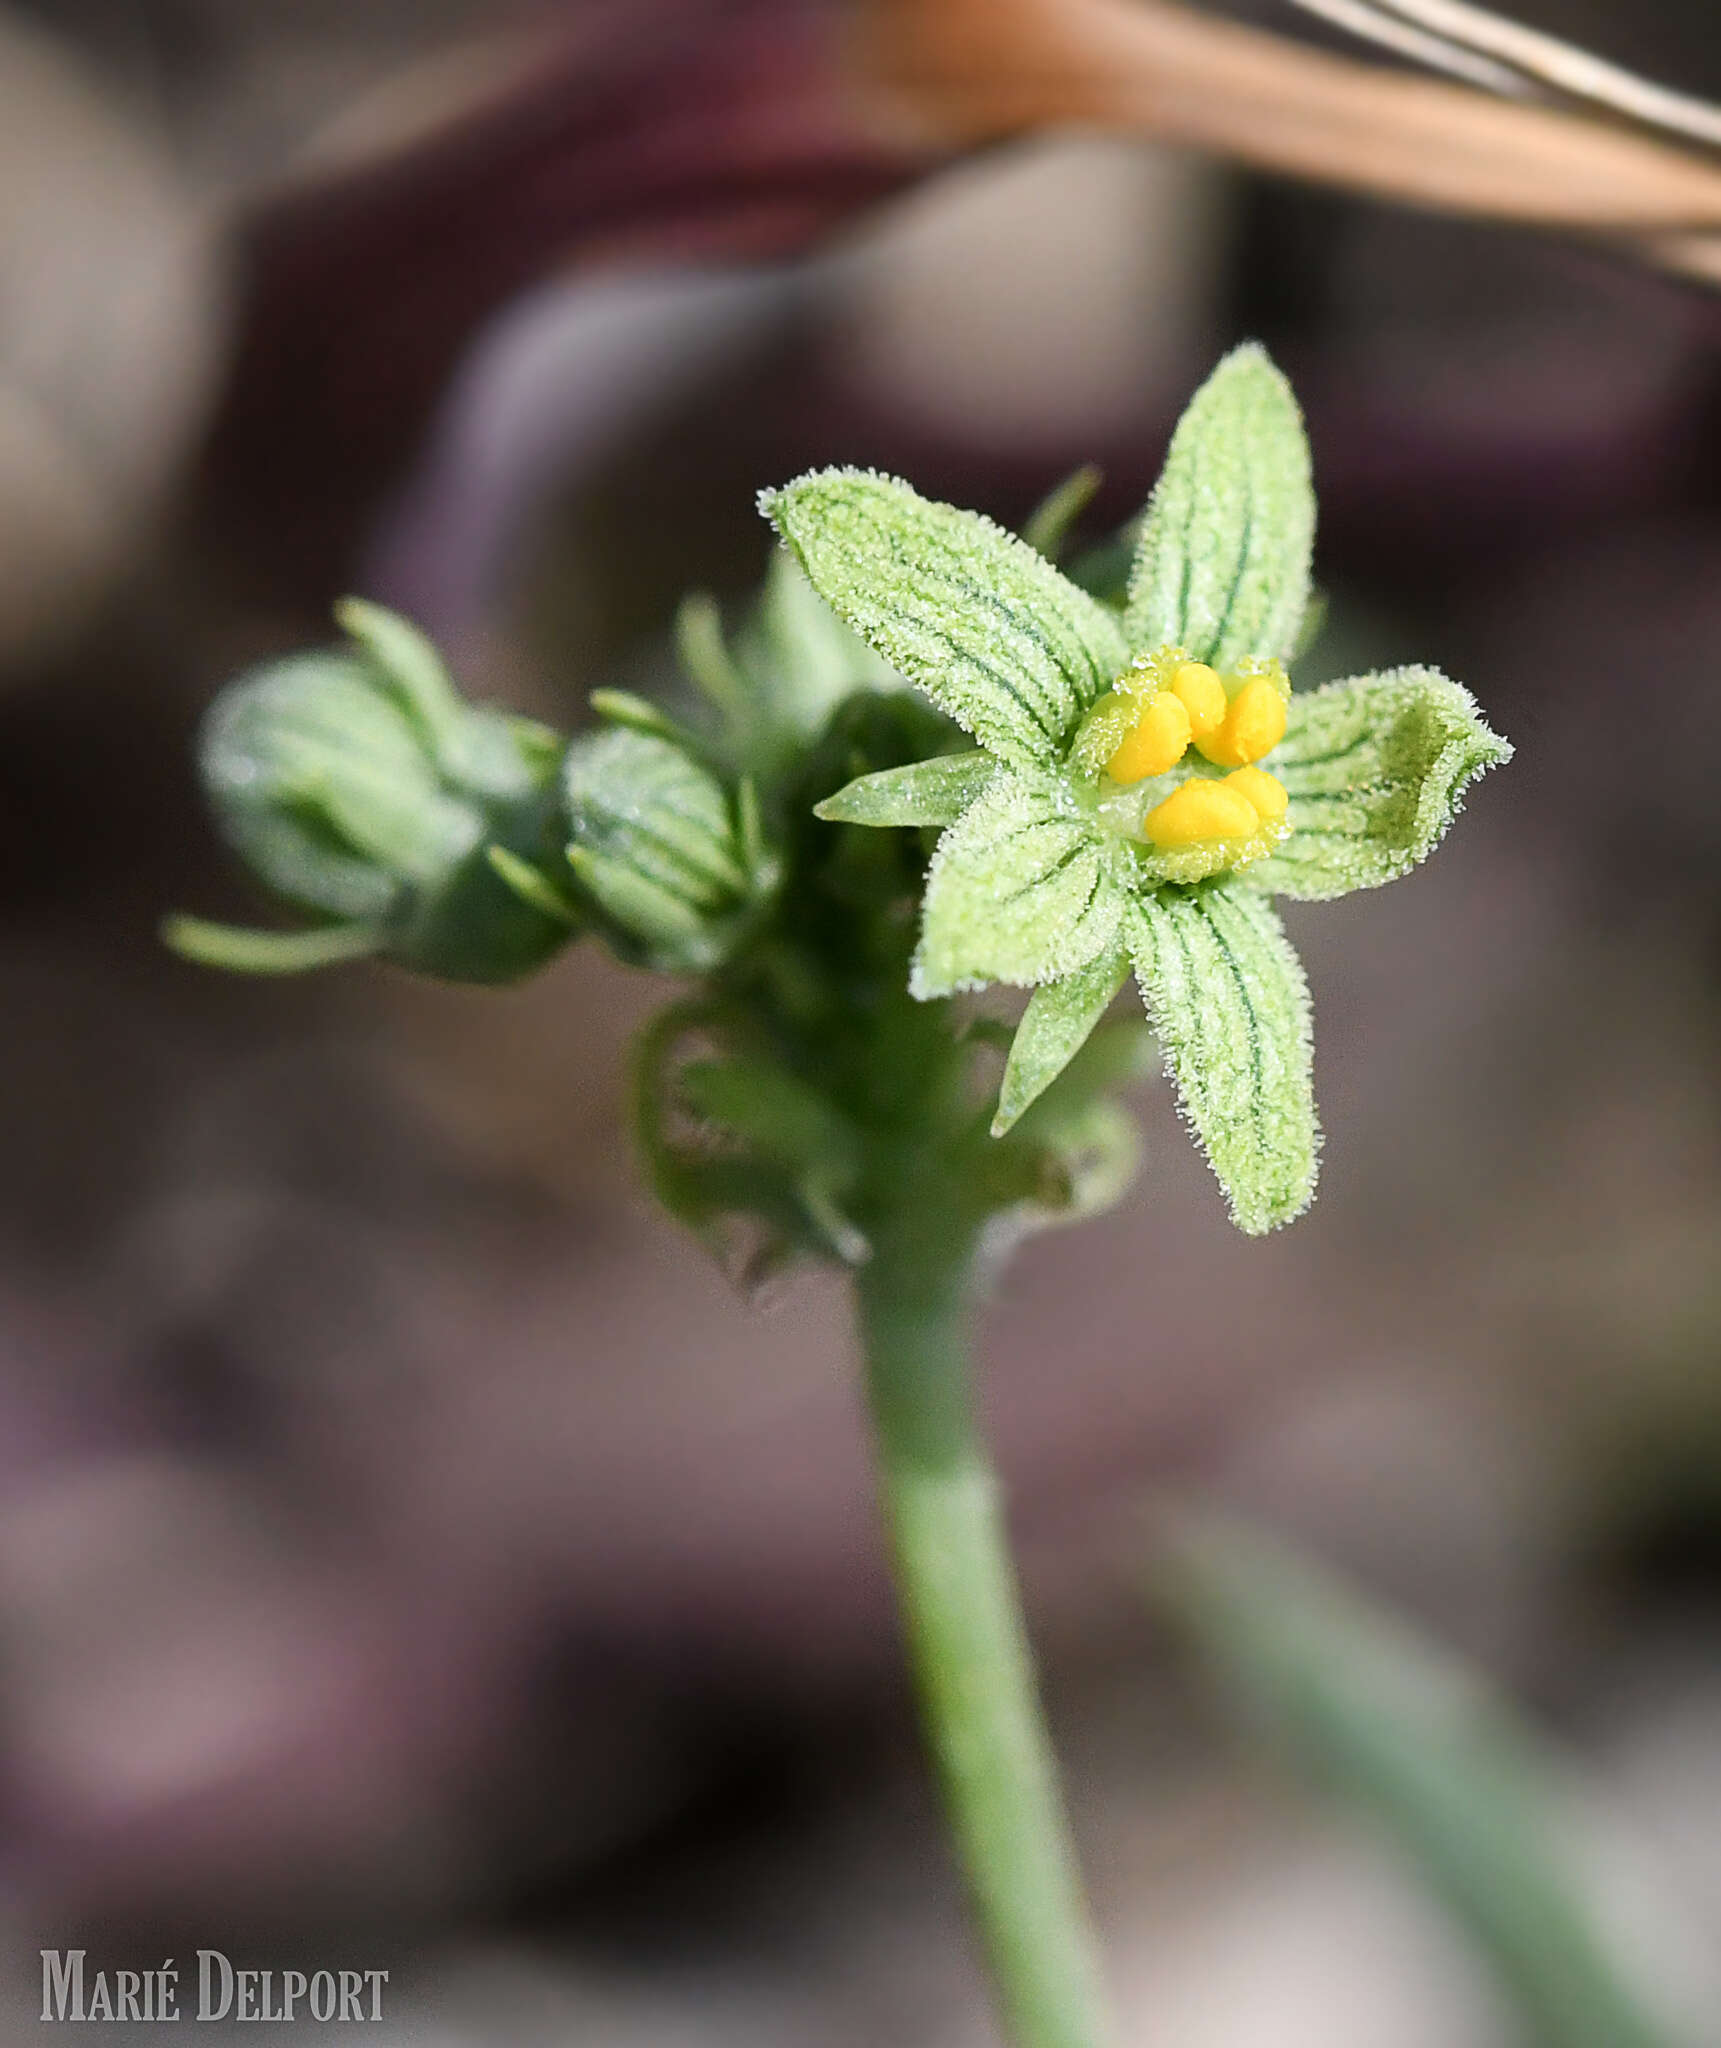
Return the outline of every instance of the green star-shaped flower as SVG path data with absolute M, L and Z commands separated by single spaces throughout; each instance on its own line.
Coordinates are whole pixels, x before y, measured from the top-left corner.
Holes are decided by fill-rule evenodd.
M 913 992 L 928 999 L 997 982 L 1034 989 L 1011 1049 L 994 1130 L 1004 1132 L 1073 1057 L 1133 969 L 1185 1109 L 1244 1231 L 1262 1232 L 1295 1218 L 1312 1199 L 1318 1150 L 1307 985 L 1270 898 L 1324 899 L 1396 879 L 1434 849 L 1474 777 L 1511 756 L 1464 689 L 1431 668 L 1402 668 L 1292 694 L 1285 673 L 1307 608 L 1315 509 L 1306 436 L 1290 387 L 1258 346 L 1226 357 L 1183 415 L 1141 528 L 1122 612 L 1069 581 L 1035 549 L 982 516 L 925 500 L 898 480 L 841 468 L 808 475 L 760 500 L 823 598 L 843 620 L 980 743 L 978 749 L 860 778 L 819 807 L 824 818 L 874 826 L 944 826 L 928 875 Z

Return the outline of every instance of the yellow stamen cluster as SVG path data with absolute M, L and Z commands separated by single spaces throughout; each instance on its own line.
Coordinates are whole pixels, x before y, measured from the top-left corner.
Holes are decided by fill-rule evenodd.
M 1288 714 L 1283 696 L 1265 676 L 1255 676 L 1245 681 L 1235 697 L 1231 698 L 1222 723 L 1209 736 L 1195 738 L 1199 751 L 1213 764 L 1234 769 L 1251 765 L 1270 752 L 1284 736 Z
M 1145 701 L 1137 722 L 1105 764 L 1113 781 L 1126 785 L 1166 772 L 1181 760 L 1193 738 L 1193 725 L 1185 704 L 1169 690 L 1160 691 Z
M 1193 776 L 1144 817 L 1142 831 L 1151 843 L 1165 850 L 1213 841 L 1253 839 L 1265 826 L 1283 817 L 1288 800 L 1284 787 L 1270 774 L 1258 767 L 1246 766 L 1219 780 Z
M 1179 762 L 1191 743 L 1212 764 L 1235 769 L 1257 762 L 1277 745 L 1287 726 L 1284 697 L 1265 674 L 1245 678 L 1235 696 L 1229 696 L 1218 673 L 1205 663 L 1181 662 L 1155 692 L 1143 693 L 1136 722 L 1106 762 L 1106 773 L 1117 783 L 1127 785 L 1169 770 Z
M 1096 710 L 1086 744 L 1088 759 L 1112 784 L 1127 787 L 1169 773 L 1183 762 L 1191 747 L 1210 764 L 1234 771 L 1221 778 L 1198 774 L 1181 783 L 1139 820 L 1142 837 L 1160 850 L 1247 845 L 1284 819 L 1288 796 L 1279 781 L 1256 764 L 1278 744 L 1286 729 L 1285 681 L 1277 664 L 1250 664 L 1228 681 L 1206 663 L 1184 659 L 1178 649 L 1164 649 L 1137 662 Z

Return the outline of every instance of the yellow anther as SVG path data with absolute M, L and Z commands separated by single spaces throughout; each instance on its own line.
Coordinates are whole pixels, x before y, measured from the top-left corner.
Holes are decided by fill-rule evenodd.
M 1257 675 L 1246 681 L 1231 702 L 1219 731 L 1197 741 L 1201 751 L 1211 763 L 1236 769 L 1251 764 L 1270 752 L 1284 735 L 1287 719 L 1285 702 L 1269 678 Z
M 1205 663 L 1186 662 L 1179 665 L 1170 678 L 1169 687 L 1186 708 L 1193 736 L 1198 740 L 1218 729 L 1226 718 L 1228 703 L 1224 686 L 1216 671 Z
M 1148 699 L 1135 726 L 1107 761 L 1107 772 L 1117 783 L 1130 784 L 1167 771 L 1180 761 L 1191 739 L 1191 720 L 1183 703 L 1172 692 L 1161 690 Z
M 1284 816 L 1288 805 L 1288 794 L 1282 783 L 1270 773 L 1251 764 L 1241 768 L 1225 777 L 1221 786 L 1236 790 L 1248 800 L 1263 821 L 1272 822 Z
M 1142 829 L 1148 841 L 1161 848 L 1181 847 L 1204 841 L 1250 839 L 1260 831 L 1261 817 L 1246 795 L 1228 786 L 1230 780 L 1219 781 L 1196 777 L 1184 782 L 1163 802 L 1147 814 Z

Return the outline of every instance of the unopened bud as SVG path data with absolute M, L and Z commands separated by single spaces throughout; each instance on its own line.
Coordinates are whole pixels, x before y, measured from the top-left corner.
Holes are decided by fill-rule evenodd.
M 577 919 L 510 882 L 507 862 L 529 867 L 560 856 L 556 776 L 563 748 L 559 737 L 529 721 L 466 703 L 455 691 L 434 645 L 406 621 L 380 608 L 350 599 L 336 609 L 350 644 L 288 657 L 243 676 L 219 696 L 205 721 L 199 755 L 203 779 L 221 828 L 259 878 L 286 901 L 332 922 L 317 934 L 235 934 L 185 921 L 169 936 L 202 959 L 237 966 L 265 966 L 274 940 L 280 964 L 292 964 L 293 941 L 312 960 L 320 938 L 346 940 L 329 957 L 373 950 L 442 979 L 476 982 L 510 981 L 542 963 L 566 941 Z
M 743 931 L 747 913 L 773 877 L 760 847 L 749 784 L 732 792 L 714 771 L 673 738 L 622 726 L 576 741 L 568 750 L 563 789 L 571 837 L 567 857 L 604 930 L 621 953 L 668 972 L 706 972 L 726 958 Z

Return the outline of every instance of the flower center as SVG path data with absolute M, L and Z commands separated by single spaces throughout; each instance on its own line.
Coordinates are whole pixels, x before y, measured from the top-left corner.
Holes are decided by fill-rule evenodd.
M 1250 659 L 1225 675 L 1174 646 L 1138 657 L 1090 712 L 1078 734 L 1072 758 L 1098 785 L 1104 809 L 1124 836 L 1146 843 L 1165 879 L 1190 880 L 1248 863 L 1284 837 L 1288 797 L 1280 781 L 1257 764 L 1276 747 L 1286 731 L 1289 682 L 1278 660 Z

